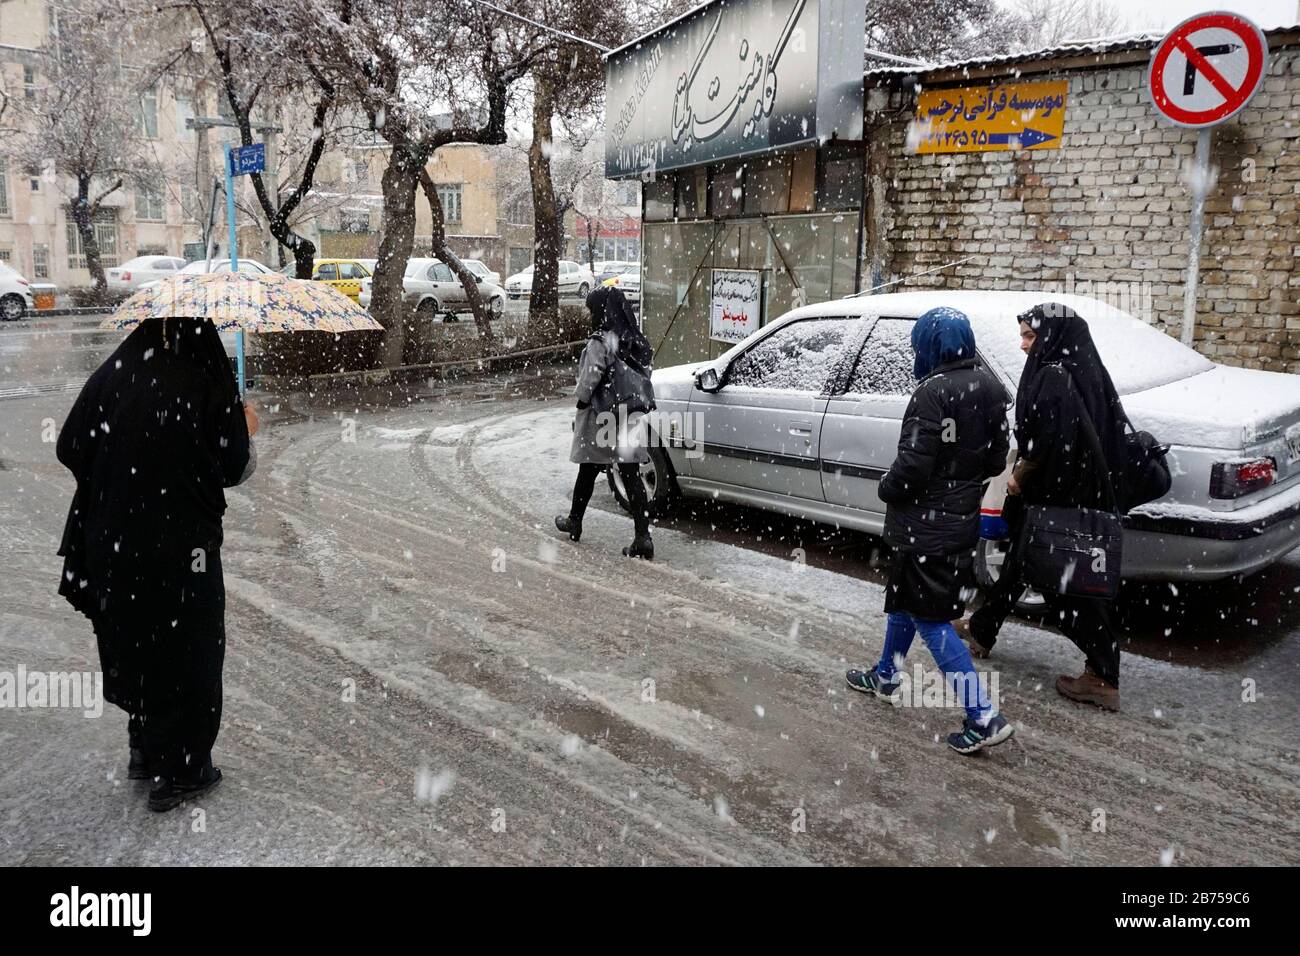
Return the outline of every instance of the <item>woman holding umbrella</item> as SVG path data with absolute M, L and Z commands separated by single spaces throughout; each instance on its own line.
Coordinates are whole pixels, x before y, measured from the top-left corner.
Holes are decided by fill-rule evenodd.
M 225 647 L 223 578 L 221 564 L 223 489 L 246 479 L 254 464 L 251 437 L 259 429 L 256 411 L 241 401 L 219 334 L 211 322 L 193 319 L 149 319 L 140 323 L 85 384 L 58 437 L 57 456 L 76 478 L 76 489 L 59 553 L 66 559 L 59 592 L 93 623 L 105 678 L 105 698 L 129 713 L 130 779 L 154 779 L 148 807 L 161 812 L 214 787 L 222 777 L 210 759 L 222 711 L 222 669 Z

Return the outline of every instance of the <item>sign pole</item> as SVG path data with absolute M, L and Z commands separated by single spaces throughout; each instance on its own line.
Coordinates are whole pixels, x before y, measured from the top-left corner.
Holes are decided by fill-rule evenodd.
M 229 256 L 232 276 L 238 272 L 237 236 L 235 212 L 233 165 L 231 146 L 227 143 L 224 147 L 226 200 L 227 214 Z M 240 328 L 236 333 L 236 357 L 238 390 L 241 398 L 245 395 L 245 363 L 244 332 Z
M 1198 129 L 1194 163 L 1188 261 L 1181 335 L 1181 342 L 1189 347 L 1193 345 L 1200 257 L 1203 229 L 1205 200 L 1208 189 L 1210 176 L 1209 157 L 1213 126 Z

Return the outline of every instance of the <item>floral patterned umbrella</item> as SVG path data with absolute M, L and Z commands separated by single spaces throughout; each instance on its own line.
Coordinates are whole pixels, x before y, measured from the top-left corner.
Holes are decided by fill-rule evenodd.
M 325 283 L 290 278 L 278 273 L 223 272 L 175 276 L 133 294 L 100 324 L 103 329 L 128 329 L 149 318 L 205 318 L 213 322 L 218 331 L 242 331 L 256 333 L 322 331 L 335 333 L 382 329 L 381 325 L 350 299 Z

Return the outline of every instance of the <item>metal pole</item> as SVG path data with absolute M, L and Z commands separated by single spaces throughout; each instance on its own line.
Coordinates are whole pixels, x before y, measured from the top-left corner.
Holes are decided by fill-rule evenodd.
M 1209 178 L 1209 160 L 1212 126 L 1198 130 L 1194 164 L 1188 262 L 1181 336 L 1181 342 L 1189 347 L 1193 346 L 1200 256 L 1203 229 L 1204 207 Z
M 225 181 L 227 213 L 229 255 L 232 277 L 238 270 L 237 235 L 235 213 L 234 184 L 232 154 L 230 144 L 224 144 Z M 245 393 L 245 355 L 243 330 L 239 328 L 236 332 L 236 356 L 238 388 L 241 398 Z

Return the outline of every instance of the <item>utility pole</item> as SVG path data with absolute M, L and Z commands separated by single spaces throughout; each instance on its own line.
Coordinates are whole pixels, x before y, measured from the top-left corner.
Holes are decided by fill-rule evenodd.
M 221 117 L 194 117 L 186 120 L 187 128 L 195 130 L 197 135 L 196 177 L 201 191 L 211 175 L 208 136 L 208 130 L 215 127 L 235 128 L 239 125 L 232 119 Z M 276 134 L 283 131 L 282 126 L 267 123 L 255 126 L 254 130 L 263 136 L 267 151 L 266 170 L 263 174 L 263 182 L 273 206 L 278 209 L 278 156 L 276 152 Z M 270 259 L 277 243 L 270 231 L 270 221 L 268 216 L 264 233 L 264 258 Z
M 211 179 L 208 133 L 209 129 L 216 127 L 235 127 L 234 121 L 219 117 L 194 117 L 186 119 L 186 128 L 196 130 L 196 175 L 199 196 L 206 192 L 206 185 Z M 209 238 L 205 236 L 205 244 Z M 214 224 L 210 223 L 209 228 Z

